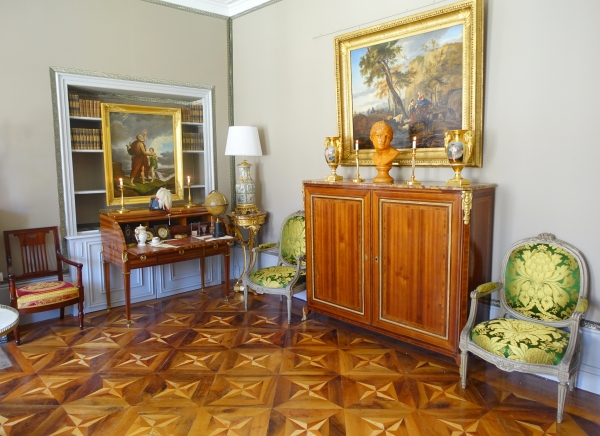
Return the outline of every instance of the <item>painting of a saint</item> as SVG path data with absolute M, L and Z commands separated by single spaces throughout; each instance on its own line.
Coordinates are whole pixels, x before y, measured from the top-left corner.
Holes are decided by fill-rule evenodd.
M 155 195 L 158 190 L 163 187 L 176 194 L 178 185 L 178 168 L 181 164 L 181 141 L 180 137 L 181 115 L 179 109 L 174 109 L 105 104 L 103 115 L 103 125 L 107 131 L 104 135 L 109 137 L 105 149 L 110 148 L 110 152 L 105 154 L 105 167 L 107 175 L 107 195 L 109 190 L 113 190 L 113 198 L 120 198 L 120 187 L 123 183 L 123 196 L 135 203 L 137 196 L 141 202 Z

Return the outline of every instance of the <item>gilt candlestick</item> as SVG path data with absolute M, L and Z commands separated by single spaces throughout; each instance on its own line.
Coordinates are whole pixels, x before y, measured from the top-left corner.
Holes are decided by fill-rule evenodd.
M 411 179 L 405 182 L 406 185 L 413 186 L 419 186 L 423 183 L 415 179 L 415 174 L 416 154 L 416 149 L 413 145 L 412 152 L 412 158 L 411 162 L 412 166 L 412 172 Z
M 358 149 L 355 150 L 356 162 L 356 169 L 357 173 L 356 174 L 356 178 L 352 179 L 351 181 L 355 183 L 360 183 L 365 181 L 366 180 L 360 177 L 359 168 L 359 160 Z
M 187 208 L 191 208 L 195 206 L 195 205 L 191 200 L 191 183 L 189 177 L 188 178 L 187 184 L 188 190 L 188 202 L 185 207 Z
M 121 209 L 118 210 L 118 212 L 122 214 L 125 213 L 129 212 L 129 210 L 125 209 L 124 206 L 124 187 L 122 183 L 122 181 L 119 187 L 121 192 Z

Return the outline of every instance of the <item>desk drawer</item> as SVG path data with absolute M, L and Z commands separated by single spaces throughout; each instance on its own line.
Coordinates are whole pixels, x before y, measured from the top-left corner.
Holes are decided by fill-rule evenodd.
M 130 269 L 141 268 L 158 265 L 157 257 L 156 254 L 152 254 L 144 254 L 139 256 L 135 256 L 129 255 L 129 261 Z
M 161 254 L 158 259 L 159 264 L 166 264 L 178 262 L 193 259 L 197 259 L 205 256 L 205 251 L 204 247 L 199 247 L 195 248 L 182 248 L 177 250 L 177 251 Z

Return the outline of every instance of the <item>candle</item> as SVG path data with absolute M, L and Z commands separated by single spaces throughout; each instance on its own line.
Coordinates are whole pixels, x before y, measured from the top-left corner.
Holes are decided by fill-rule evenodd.
M 119 182 L 120 186 L 123 186 L 123 179 L 121 178 L 119 178 Z
M 412 148 L 415 149 L 416 147 L 416 137 L 417 136 L 413 137 L 413 141 Z
M 190 176 L 187 176 L 187 184 L 190 185 Z
M 355 142 L 355 146 L 354 148 L 355 150 L 359 150 L 359 142 L 357 139 Z

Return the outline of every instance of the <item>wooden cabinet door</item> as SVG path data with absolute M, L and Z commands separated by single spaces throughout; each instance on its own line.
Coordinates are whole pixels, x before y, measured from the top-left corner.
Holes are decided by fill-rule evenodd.
M 373 254 L 376 258 L 373 274 L 373 325 L 404 337 L 409 341 L 434 349 L 440 348 L 456 351 L 458 342 L 458 332 L 456 326 L 456 313 L 460 311 L 458 306 L 462 276 L 462 260 L 463 232 L 460 191 L 388 190 L 375 190 L 373 194 L 372 204 L 374 228 L 373 233 Z
M 363 189 L 305 186 L 305 197 L 307 250 L 307 296 L 309 307 L 337 318 L 352 320 L 361 323 L 370 323 L 371 317 L 371 263 L 370 259 L 371 235 L 370 191 Z

